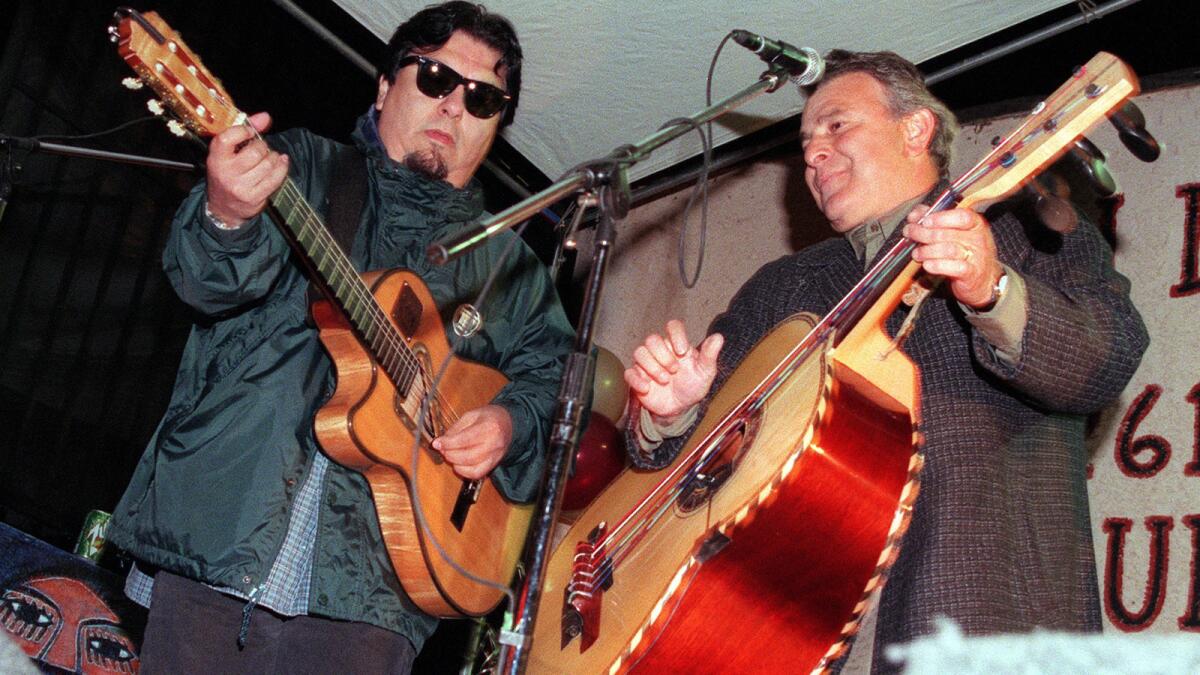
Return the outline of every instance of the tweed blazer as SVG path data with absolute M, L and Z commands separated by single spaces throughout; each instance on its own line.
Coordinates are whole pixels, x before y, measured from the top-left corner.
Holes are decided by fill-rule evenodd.
M 926 301 L 903 348 L 919 369 L 925 467 L 911 525 L 881 600 L 873 671 L 887 670 L 880 649 L 932 631 L 934 617 L 950 616 L 969 634 L 1024 632 L 1036 626 L 1071 631 L 1099 631 L 1100 609 L 1086 485 L 1085 421 L 1120 393 L 1136 369 L 1148 342 L 1146 330 L 1128 295 L 1129 281 L 1113 269 L 1111 248 L 1088 222 L 1062 236 L 1011 212 L 988 213 L 1001 260 L 1024 279 L 1028 292 L 1028 318 L 1017 363 L 1005 363 L 966 319 L 959 305 L 944 287 Z M 709 329 L 726 337 L 713 392 L 767 330 L 799 311 L 825 314 L 864 275 L 864 267 L 844 237 L 825 241 L 765 265 L 741 289 Z M 644 468 L 670 463 L 686 435 L 665 442 L 651 457 L 633 457 Z M 893 335 L 910 309 L 902 305 L 886 324 Z M 884 250 L 901 235 L 894 232 Z

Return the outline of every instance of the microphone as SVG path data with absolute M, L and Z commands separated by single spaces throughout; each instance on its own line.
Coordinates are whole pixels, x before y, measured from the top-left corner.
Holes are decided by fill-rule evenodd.
M 762 60 L 769 64 L 781 67 L 789 73 L 793 82 L 802 87 L 816 83 L 824 75 L 825 61 L 814 49 L 807 47 L 799 48 L 782 41 L 775 41 L 747 31 L 734 29 L 731 33 L 732 40 L 758 54 Z

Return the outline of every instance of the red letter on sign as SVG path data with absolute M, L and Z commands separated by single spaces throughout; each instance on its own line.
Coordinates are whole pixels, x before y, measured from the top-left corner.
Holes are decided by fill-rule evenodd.
M 1185 200 L 1185 217 L 1184 244 L 1182 254 L 1181 276 L 1179 283 L 1170 288 L 1170 297 L 1185 297 L 1200 292 L 1200 269 L 1198 269 L 1198 257 L 1200 257 L 1200 182 L 1177 186 L 1176 196 Z
M 1132 613 L 1125 607 L 1123 599 L 1124 564 L 1124 547 L 1126 534 L 1132 529 L 1132 520 L 1124 518 L 1106 518 L 1102 527 L 1108 535 L 1107 551 L 1103 587 L 1105 612 L 1115 627 L 1124 632 L 1138 632 L 1149 628 L 1162 610 L 1166 592 L 1167 570 L 1169 559 L 1169 533 L 1174 524 L 1170 516 L 1148 516 L 1145 521 L 1147 530 L 1151 533 L 1147 578 L 1141 610 Z
M 1186 399 L 1196 408 L 1193 419 L 1193 458 L 1184 466 L 1184 476 L 1200 476 L 1200 384 L 1196 384 L 1189 392 Z
M 1184 516 L 1180 519 L 1191 531 L 1192 557 L 1187 612 L 1178 619 L 1179 628 L 1184 631 L 1200 632 L 1200 597 L 1196 594 L 1200 585 L 1200 573 L 1198 569 L 1200 553 L 1200 515 L 1193 514 Z
M 1122 421 L 1118 427 L 1114 451 L 1117 467 L 1123 474 L 1132 478 L 1151 478 L 1161 471 L 1169 461 L 1171 453 L 1171 443 L 1163 437 L 1155 434 L 1135 435 L 1137 428 L 1149 413 L 1163 392 L 1161 385 L 1149 384 L 1131 403 Z M 1138 457 L 1143 453 L 1149 453 L 1149 457 L 1144 459 Z

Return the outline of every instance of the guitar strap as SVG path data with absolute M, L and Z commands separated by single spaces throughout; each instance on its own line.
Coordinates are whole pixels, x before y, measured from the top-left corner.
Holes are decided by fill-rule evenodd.
M 367 161 L 364 154 L 353 145 L 339 145 L 334 155 L 331 178 L 327 193 L 328 209 L 326 224 L 332 237 L 347 257 L 351 257 L 355 235 L 361 220 L 368 191 Z M 325 298 L 316 281 L 309 285 L 309 303 Z
M 352 253 L 354 238 L 359 225 L 367 195 L 367 166 L 364 155 L 353 145 L 339 145 L 335 156 L 331 181 L 327 192 L 329 205 L 327 223 L 330 231 L 340 248 L 350 257 Z

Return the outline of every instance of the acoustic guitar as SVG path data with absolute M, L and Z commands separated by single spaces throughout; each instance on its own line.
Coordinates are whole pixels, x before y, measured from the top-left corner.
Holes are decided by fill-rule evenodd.
M 323 450 L 337 462 L 361 472 L 369 482 L 388 553 L 405 593 L 427 614 L 445 617 L 485 614 L 498 604 L 514 574 L 533 509 L 507 500 L 490 480 L 461 480 L 428 444 L 465 412 L 487 404 L 508 381 L 500 372 L 453 356 L 433 298 L 420 278 L 406 269 L 359 274 L 290 177 L 270 199 L 272 217 L 330 299 L 314 304 L 313 315 L 338 377 L 336 392 L 315 418 L 315 435 Z M 218 81 L 160 16 L 121 9 L 110 31 L 120 54 L 186 129 L 202 136 L 213 136 L 246 120 Z M 451 561 L 471 575 L 463 575 Z M 413 512 L 418 505 L 423 519 Z
M 915 281 L 921 266 L 910 258 L 916 244 L 902 238 L 826 317 L 796 316 L 777 326 L 756 345 L 720 388 L 675 461 L 658 472 L 626 470 L 579 517 L 550 558 L 529 654 L 529 671 L 535 673 L 622 673 L 823 672 L 842 655 L 897 557 L 919 487 L 922 458 L 917 427 L 920 401 L 916 368 L 886 331 L 884 325 Z M 1135 75 L 1117 58 L 1101 52 L 1034 110 L 1021 125 L 935 202 L 934 211 L 958 206 L 981 209 L 1013 192 L 1138 89 Z

